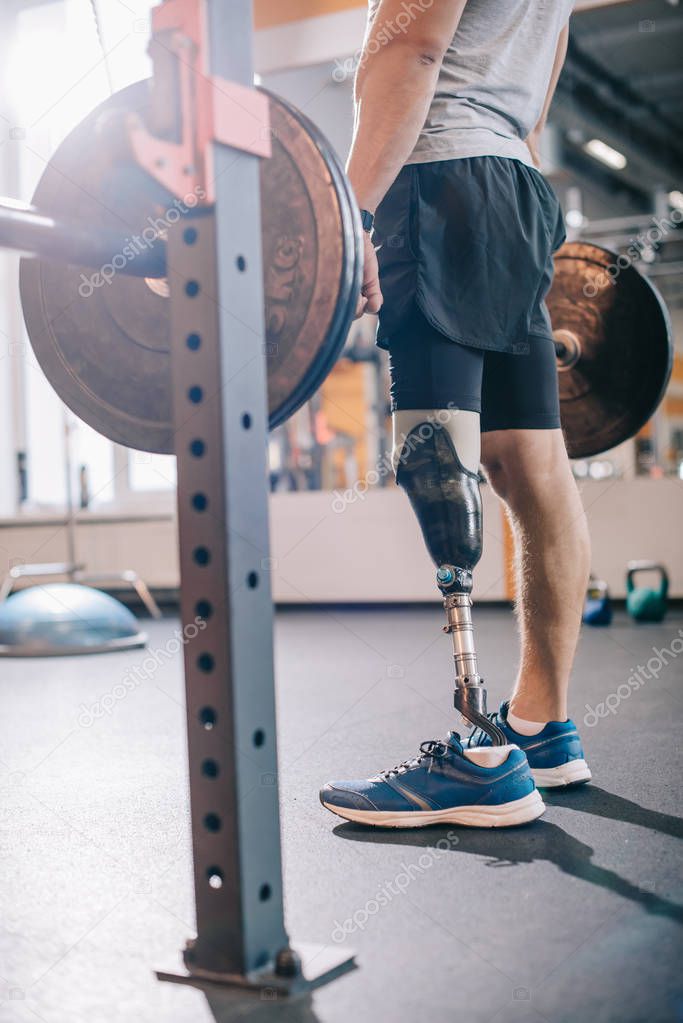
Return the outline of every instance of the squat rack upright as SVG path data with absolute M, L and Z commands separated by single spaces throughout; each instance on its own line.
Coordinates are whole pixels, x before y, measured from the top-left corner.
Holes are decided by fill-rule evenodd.
M 270 587 L 266 456 L 267 420 L 259 161 L 269 153 L 267 101 L 253 90 L 252 0 L 167 0 L 153 12 L 153 53 L 160 102 L 168 98 L 167 72 L 169 49 L 180 70 L 182 121 L 179 134 L 186 148 L 192 140 L 202 166 L 193 166 L 212 205 L 198 207 L 168 232 L 174 407 L 178 469 L 178 503 L 183 627 L 199 618 L 207 625 L 184 649 L 197 934 L 184 951 L 185 973 L 158 971 L 159 978 L 196 983 L 204 981 L 293 992 L 324 983 L 354 964 L 348 952 L 338 947 L 290 945 L 284 923 L 273 661 L 273 608 Z M 198 348 L 185 343 L 191 334 L 202 339 Z M 195 52 L 192 69 L 186 67 L 188 47 Z
M 158 978 L 200 986 L 216 985 L 267 990 L 270 997 L 303 992 L 330 980 L 354 965 L 353 957 L 342 947 L 290 944 L 284 921 L 273 659 L 273 607 L 270 586 L 266 452 L 268 416 L 259 164 L 271 151 L 268 98 L 253 88 L 251 0 L 165 0 L 152 11 L 151 55 L 154 67 L 150 113 L 157 134 L 133 114 L 124 126 L 136 162 L 180 199 L 192 192 L 203 200 L 168 227 L 166 244 L 157 243 L 127 271 L 154 278 L 166 273 L 169 282 L 174 438 L 178 467 L 178 511 L 190 795 L 197 933 L 183 951 L 184 967 L 156 970 Z M 0 245 L 69 263 L 97 266 L 122 244 L 115 232 L 94 234 L 27 209 L 0 205 Z

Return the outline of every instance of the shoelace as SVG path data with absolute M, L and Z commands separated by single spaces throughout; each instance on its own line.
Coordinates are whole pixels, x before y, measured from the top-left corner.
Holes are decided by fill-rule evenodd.
M 479 727 L 475 727 L 465 742 L 466 748 L 472 748 L 481 744 L 482 740 L 487 736 L 483 729 Z M 485 716 L 491 721 L 497 723 L 498 711 L 492 711 Z
M 442 740 L 431 739 L 422 742 L 419 748 L 421 753 L 416 757 L 410 758 L 402 762 L 391 769 L 382 771 L 379 776 L 381 778 L 389 778 L 395 775 L 399 775 L 418 766 L 423 760 L 429 758 L 430 760 L 428 771 L 431 771 L 434 761 L 447 755 L 449 750 L 456 751 L 456 747 Z

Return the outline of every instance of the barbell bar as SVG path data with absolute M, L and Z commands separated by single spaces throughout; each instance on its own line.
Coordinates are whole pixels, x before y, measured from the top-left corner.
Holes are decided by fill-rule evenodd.
M 168 266 L 164 230 L 179 202 L 111 141 L 113 128 L 131 114 L 145 118 L 150 98 L 148 82 L 139 82 L 112 96 L 87 116 L 59 146 L 38 184 L 31 207 L 0 199 L 0 245 L 32 256 L 22 261 L 20 282 L 23 310 L 32 347 L 51 385 L 71 409 L 96 430 L 115 441 L 141 450 L 173 452 L 168 296 L 174 269 Z M 261 163 L 262 237 L 270 428 L 283 421 L 315 393 L 341 352 L 352 321 L 362 274 L 362 235 L 354 198 L 338 158 L 319 130 L 298 110 L 269 93 L 273 155 Z M 606 249 L 584 242 L 568 242 L 556 253 L 554 281 L 547 297 L 557 357 L 562 425 L 569 454 L 572 458 L 590 457 L 616 446 L 636 433 L 658 408 L 672 372 L 673 348 L 668 313 L 655 287 L 632 265 Z
M 92 225 L 75 219 L 69 221 L 58 219 L 28 205 L 3 197 L 0 201 L 0 248 L 17 251 L 37 258 L 93 268 L 108 264 L 132 242 L 129 234 L 109 228 L 92 229 Z M 162 238 L 158 237 L 140 250 L 139 257 L 127 261 L 121 272 L 143 278 L 163 278 L 166 274 L 166 247 Z

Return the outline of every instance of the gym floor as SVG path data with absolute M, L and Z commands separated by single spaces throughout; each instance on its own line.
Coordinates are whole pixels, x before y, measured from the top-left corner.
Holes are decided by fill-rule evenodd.
M 635 625 L 620 611 L 610 629 L 583 629 L 570 708 L 581 728 L 595 783 L 546 797 L 546 816 L 528 827 L 499 831 L 435 828 L 419 831 L 370 830 L 344 823 L 320 808 L 316 790 L 325 779 L 370 775 L 413 754 L 423 739 L 441 736 L 452 725 L 449 645 L 440 633 L 441 610 L 431 609 L 289 610 L 278 613 L 276 640 L 280 755 L 288 925 L 294 939 L 332 944 L 343 938 L 357 953 L 358 968 L 305 1000 L 278 1007 L 255 995 L 244 1001 L 156 981 L 152 967 L 171 964 L 193 928 L 181 656 L 164 652 L 178 624 L 173 618 L 146 626 L 160 666 L 124 696 L 118 682 L 147 656 L 144 651 L 80 658 L 0 661 L 0 703 L 4 722 L 0 782 L 9 812 L 1 840 L 5 898 L 0 925 L 0 1021 L 11 1023 L 197 1023 L 244 1018 L 326 1023 L 466 1019 L 470 1023 L 555 1023 L 681 1020 L 683 1008 L 680 962 L 682 925 L 680 752 L 681 662 L 662 653 L 683 631 L 683 611 L 674 609 L 661 626 Z M 491 706 L 506 694 L 515 667 L 515 631 L 511 613 L 504 608 L 477 607 L 478 642 Z M 624 686 L 633 670 L 654 658 L 654 676 L 634 691 Z M 113 692 L 105 715 L 95 719 L 86 710 Z M 584 715 L 611 696 L 606 717 Z

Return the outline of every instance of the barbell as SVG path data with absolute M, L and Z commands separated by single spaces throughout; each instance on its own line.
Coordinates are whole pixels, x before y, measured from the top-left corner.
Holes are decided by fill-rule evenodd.
M 654 414 L 663 399 L 673 368 L 673 342 L 668 312 L 658 291 L 629 260 L 597 245 L 581 242 L 564 244 L 555 255 L 554 279 L 547 300 L 554 335 L 558 369 L 561 418 L 568 454 L 574 458 L 590 457 L 613 448 L 636 434 Z
M 33 197 L 33 206 L 59 223 L 87 223 L 95 238 L 101 231 L 118 235 L 118 245 L 88 268 L 57 259 L 23 259 L 20 271 L 21 300 L 28 333 L 37 360 L 57 393 L 80 418 L 113 441 L 142 450 L 165 453 L 173 452 L 169 293 L 175 274 L 164 258 L 141 277 L 138 263 L 152 263 L 154 253 L 165 252 L 165 230 L 199 200 L 193 193 L 178 200 L 131 159 L 112 148 L 109 136 L 129 113 L 146 119 L 150 96 L 147 82 L 139 82 L 113 95 L 86 117 L 59 146 L 41 177 Z M 270 102 L 271 158 L 262 161 L 261 199 L 269 421 L 271 428 L 284 421 L 316 391 L 340 354 L 352 320 L 362 272 L 362 236 L 351 190 L 337 155 L 313 124 L 292 106 L 271 95 Z
M 41 367 L 57 393 L 80 418 L 111 440 L 137 449 L 165 453 L 173 452 L 169 293 L 174 283 L 173 267 L 166 265 L 164 231 L 199 199 L 189 194 L 180 203 L 129 156 L 115 153 L 106 140 L 111 126 L 132 114 L 146 118 L 149 102 L 148 82 L 139 82 L 117 93 L 91 112 L 59 146 L 38 183 L 31 211 L 0 207 L 0 243 L 33 255 L 21 261 L 20 292 L 29 339 Z M 318 129 L 291 105 L 269 93 L 272 156 L 261 163 L 262 237 L 269 421 L 271 429 L 284 421 L 315 393 L 341 353 L 352 321 L 362 276 L 362 236 L 355 201 L 338 157 Z M 570 242 L 556 253 L 554 281 L 547 299 L 555 339 L 563 429 L 570 457 L 587 457 L 609 449 L 636 434 L 660 404 L 672 370 L 673 351 L 668 312 L 654 287 L 633 265 L 595 244 Z

